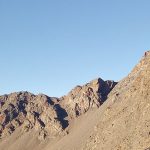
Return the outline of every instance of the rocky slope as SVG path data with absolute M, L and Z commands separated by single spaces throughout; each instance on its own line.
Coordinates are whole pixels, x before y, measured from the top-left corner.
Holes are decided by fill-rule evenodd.
M 69 125 L 69 121 L 77 117 L 86 112 L 91 108 L 98 107 L 106 100 L 108 93 L 112 90 L 116 83 L 112 81 L 104 81 L 99 78 L 85 85 L 76 87 L 67 95 L 60 98 L 53 98 L 42 94 L 36 95 L 32 94 L 28 92 L 22 92 L 14 93 L 7 95 L 0 96 L 0 138 L 2 139 L 6 138 L 14 133 L 16 129 L 20 128 L 22 136 L 26 132 L 31 130 L 35 130 L 38 134 L 38 138 L 43 141 L 46 137 L 50 138 L 53 137 L 62 136 L 66 134 L 66 130 Z
M 128 76 L 119 82 L 118 84 L 113 81 L 104 81 L 100 78 L 90 82 L 85 85 L 76 87 L 65 96 L 58 98 L 49 97 L 45 95 L 36 95 L 26 92 L 12 93 L 12 94 L 0 96 L 0 137 L 1 135 L 0 144 L 0 150 L 30 150 L 28 149 L 37 150 L 111 150 L 150 150 L 150 73 L 150 52 L 146 52 L 142 59 L 135 67 Z
M 96 150 L 149 150 L 150 148 L 150 91 L 150 52 L 147 52 L 139 63 L 126 78 L 121 81 L 112 91 L 108 97 L 106 104 L 101 107 L 105 107 L 102 113 L 101 117 L 98 122 L 95 126 L 95 131 L 93 130 L 90 136 L 84 145 L 82 149 L 89 150 L 93 149 Z
M 150 148 L 150 87 L 150 51 L 144 55 L 139 63 L 135 67 L 128 76 L 118 83 L 109 94 L 105 102 L 99 109 L 89 112 L 78 120 L 75 124 L 76 128 L 75 126 L 68 136 L 66 136 L 57 142 L 53 145 L 48 145 L 45 150 L 53 149 L 54 150 L 149 150 Z
M 60 98 L 61 102 L 61 103 L 65 109 L 68 113 L 69 118 L 71 119 L 79 116 L 85 113 L 86 112 L 91 108 L 97 108 L 102 105 L 105 100 L 107 99 L 107 96 L 117 83 L 117 82 L 112 81 L 108 80 L 109 81 L 103 81 L 102 79 L 98 78 L 82 86 L 77 86 L 72 90 L 68 93 L 69 94 Z
M 62 132 L 63 126 L 61 121 L 59 117 L 58 118 L 57 103 L 58 99 L 56 98 L 51 98 L 45 95 L 37 95 L 37 96 L 27 92 L 17 92 L 19 93 L 14 93 L 7 95 L 1 96 L 0 99 L 1 106 L 0 113 L 0 133 L 1 139 L 10 135 L 19 127 L 21 127 L 22 131 L 22 133 L 27 132 L 33 128 L 39 132 L 39 138 L 43 138 L 43 139 L 48 135 L 49 135 L 53 136 Z

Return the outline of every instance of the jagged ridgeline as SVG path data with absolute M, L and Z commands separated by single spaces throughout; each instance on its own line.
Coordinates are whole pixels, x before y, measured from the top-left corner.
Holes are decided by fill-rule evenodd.
M 0 138 L 4 138 L 9 136 L 14 133 L 16 129 L 20 129 L 22 134 L 29 131 L 34 130 L 39 134 L 38 138 L 42 140 L 48 137 L 53 137 L 66 134 L 66 130 L 69 125 L 69 121 L 85 113 L 92 108 L 98 108 L 107 98 L 107 96 L 117 83 L 113 81 L 104 81 L 99 78 L 85 85 L 76 87 L 68 93 L 69 94 L 60 98 L 50 97 L 43 94 L 35 95 L 31 93 L 27 92 L 21 92 L 13 93 L 6 95 L 0 96 Z
M 59 98 L 50 97 L 43 94 L 35 95 L 28 92 L 21 92 L 0 96 L 0 149 L 5 150 L 26 150 L 30 149 L 35 150 L 150 150 L 150 73 L 150 51 L 144 53 L 144 55 L 139 63 L 134 68 L 129 75 L 118 83 L 111 80 L 105 81 L 100 78 L 94 80 L 82 86 L 77 86 L 66 95 Z

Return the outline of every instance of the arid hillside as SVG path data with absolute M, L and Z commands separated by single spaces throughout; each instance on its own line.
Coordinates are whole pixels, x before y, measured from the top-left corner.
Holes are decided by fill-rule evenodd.
M 83 147 L 83 149 L 92 150 L 90 149 L 101 150 L 149 150 L 150 148 L 150 91 L 150 52 L 147 52 L 139 63 L 126 78 L 121 81 L 112 91 L 109 96 L 105 105 L 101 107 L 105 107 L 100 118 L 98 122 L 95 126 L 95 130 L 93 130 L 90 136 Z
M 20 139 L 25 137 L 28 133 L 31 137 L 27 138 L 27 143 L 33 138 L 36 142 L 44 144 L 46 140 L 47 141 L 57 140 L 57 138 L 61 138 L 66 135 L 69 134 L 71 125 L 74 120 L 80 116 L 86 113 L 93 108 L 98 109 L 104 102 L 107 98 L 107 96 L 117 83 L 113 81 L 103 81 L 102 79 L 98 78 L 82 86 L 77 86 L 68 93 L 69 94 L 60 98 L 50 97 L 43 94 L 35 95 L 31 93 L 27 92 L 20 92 L 12 93 L 7 95 L 0 96 L 0 137 L 1 149 L 30 149 L 32 147 L 25 145 L 21 148 L 22 144 L 12 146 L 14 143 L 18 143 L 25 141 Z M 11 144 L 6 145 L 12 140 Z
M 109 80 L 105 81 L 99 78 L 92 81 L 82 86 L 77 86 L 68 93 L 67 95 L 60 98 L 50 97 L 43 94 L 35 95 L 28 92 L 19 92 L 1 96 L 0 97 L 0 150 L 30 150 L 28 149 L 37 150 L 146 150 L 150 149 L 150 74 L 150 52 L 147 52 L 127 77 L 122 80 L 118 83 Z

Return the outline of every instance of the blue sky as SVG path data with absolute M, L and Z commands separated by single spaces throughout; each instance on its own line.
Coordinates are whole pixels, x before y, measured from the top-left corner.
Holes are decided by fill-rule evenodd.
M 104 79 L 119 80 L 126 76 L 143 55 L 144 51 L 150 49 L 149 34 L 150 36 L 150 13 L 149 8 L 150 4 L 149 0 L 89 0 L 9 0 L 0 0 L 0 82 L 0 95 L 3 94 L 12 92 L 26 90 L 35 93 L 44 93 L 50 96 L 60 96 L 65 94 L 75 86 L 79 84 L 83 84 L 95 78 L 100 77 Z

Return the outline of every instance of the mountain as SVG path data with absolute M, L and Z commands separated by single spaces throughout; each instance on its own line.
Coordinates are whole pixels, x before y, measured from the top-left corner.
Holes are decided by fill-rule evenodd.
M 0 97 L 0 150 L 30 150 L 28 149 L 37 150 L 150 150 L 150 73 L 150 53 L 148 50 L 139 62 L 135 67 L 130 74 L 118 83 L 110 80 L 105 81 L 100 78 L 94 80 L 82 86 L 77 86 L 73 89 L 65 96 L 59 97 L 61 98 L 50 97 L 43 94 L 35 95 L 28 92 L 19 92 L 1 96 Z
M 78 117 L 85 113 L 89 110 L 93 108 L 98 108 L 107 98 L 107 96 L 117 83 L 113 81 L 103 81 L 102 79 L 98 78 L 85 85 L 76 87 L 69 92 L 68 95 L 61 97 L 62 98 L 49 97 L 43 94 L 35 95 L 31 93 L 27 92 L 21 92 L 13 93 L 6 95 L 0 96 L 0 139 L 1 137 L 0 143 L 2 144 L 1 149 L 10 149 L 13 147 L 9 145 L 3 147 L 4 140 L 8 141 L 16 135 L 13 141 L 17 142 L 19 137 L 23 137 L 28 133 L 35 133 L 36 140 L 42 141 L 51 139 L 55 139 L 59 137 L 62 137 L 69 133 L 69 128 L 72 121 L 73 120 Z M 20 149 L 19 145 L 17 149 Z M 26 144 L 25 147 L 26 149 Z
M 104 109 L 100 118 L 96 126 L 96 130 L 92 132 L 90 138 L 86 142 L 83 149 L 97 149 L 101 150 L 105 149 L 112 150 L 149 150 L 150 148 L 150 91 L 150 51 L 145 53 L 142 59 L 126 78 L 119 82 L 109 95 L 107 101 L 104 105 Z

